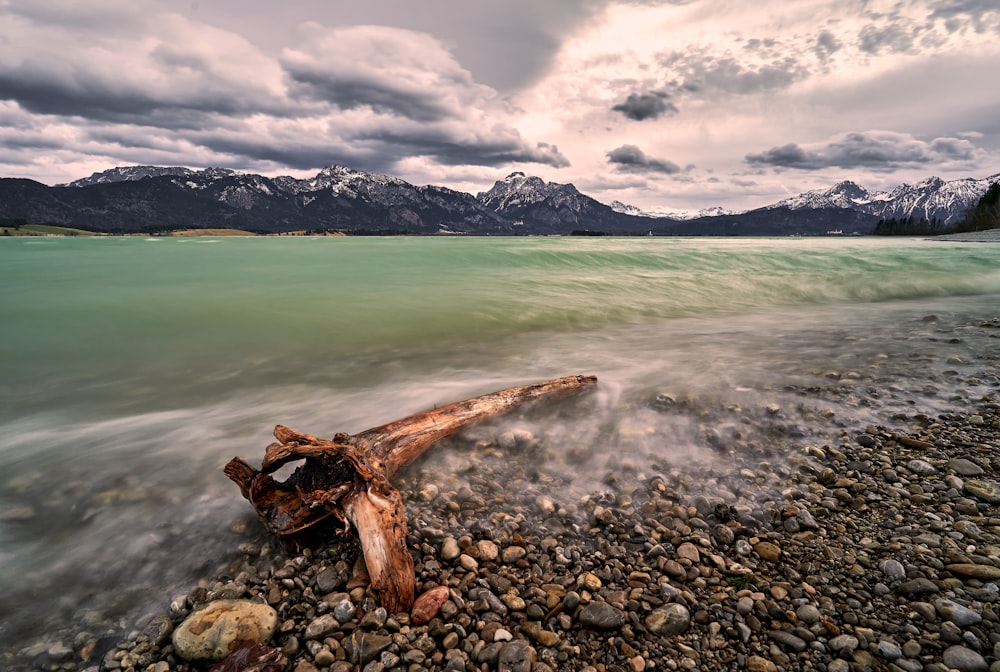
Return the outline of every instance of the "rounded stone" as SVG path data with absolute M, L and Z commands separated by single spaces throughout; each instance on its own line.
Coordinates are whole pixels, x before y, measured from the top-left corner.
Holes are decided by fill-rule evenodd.
M 480 560 L 490 562 L 495 561 L 499 556 L 499 550 L 496 544 L 492 541 L 483 539 L 478 541 L 476 545 L 479 555 Z
M 504 564 L 512 564 L 525 557 L 527 553 L 523 547 L 517 546 L 509 546 L 505 548 L 504 547 L 501 558 Z
M 964 477 L 978 477 L 983 475 L 984 471 L 980 466 L 969 460 L 964 458 L 954 458 L 949 461 L 948 467 L 957 474 Z
M 984 658 L 978 653 L 968 648 L 961 646 L 952 646 L 945 650 L 942 656 L 942 661 L 948 668 L 952 668 L 961 672 L 986 672 L 989 668 Z
M 904 566 L 898 560 L 892 559 L 883 560 L 879 565 L 880 569 L 886 577 L 895 580 L 900 581 L 906 578 L 906 572 Z
M 310 640 L 323 638 L 329 634 L 339 629 L 340 624 L 333 614 L 324 614 L 310 622 L 305 631 L 305 639 Z
M 925 460 L 915 459 L 906 462 L 906 468 L 915 474 L 923 476 L 929 476 L 937 473 L 937 469 Z
M 461 551 L 457 542 L 453 537 L 447 537 L 442 543 L 439 553 L 440 558 L 445 561 L 452 561 L 456 559 L 461 555 Z
M 746 669 L 749 672 L 777 672 L 777 667 L 774 662 L 763 657 L 754 655 L 749 657 L 747 660 Z
M 681 604 L 672 603 L 656 609 L 646 617 L 645 622 L 647 629 L 654 634 L 668 636 L 680 634 L 686 631 L 690 625 L 691 617 L 689 610 Z
M 677 549 L 677 554 L 679 557 L 687 559 L 694 563 L 700 562 L 700 553 L 697 547 L 693 544 L 689 542 L 684 542 Z
M 345 623 L 356 617 L 356 609 L 354 604 L 348 599 L 342 599 L 334 605 L 333 613 L 335 618 L 341 623 Z
M 733 543 L 735 539 L 735 533 L 731 527 L 724 525 L 716 525 L 713 529 L 713 536 L 720 545 L 727 547 Z
M 767 562 L 776 563 L 780 559 L 781 551 L 780 547 L 773 543 L 769 542 L 758 542 L 753 548 L 757 555 Z
M 225 658 L 241 642 L 267 643 L 273 635 L 277 626 L 278 614 L 268 605 L 246 600 L 219 600 L 210 603 L 190 614 L 173 633 L 172 641 L 177 654 L 187 660 L 201 660 L 216 661 Z
M 890 660 L 894 660 L 902 656 L 902 652 L 899 646 L 892 642 L 886 640 L 882 640 L 878 642 L 876 650 L 878 656 L 883 659 Z
M 961 627 L 973 625 L 982 621 L 982 616 L 973 610 L 956 603 L 950 600 L 941 599 L 933 602 L 935 608 L 942 619 L 949 621 Z
M 829 649 L 836 655 L 846 659 L 851 657 L 860 644 L 859 640 L 854 636 L 846 634 L 841 634 L 829 640 Z
M 800 606 L 796 611 L 796 614 L 800 621 L 809 625 L 816 623 L 820 620 L 821 614 L 818 608 L 814 605 L 810 604 Z

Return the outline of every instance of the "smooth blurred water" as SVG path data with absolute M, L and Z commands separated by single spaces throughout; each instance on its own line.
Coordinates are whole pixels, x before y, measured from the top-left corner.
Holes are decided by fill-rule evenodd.
M 662 391 L 750 403 L 779 397 L 790 387 L 813 385 L 826 371 L 857 372 L 857 379 L 889 390 L 874 409 L 846 393 L 838 415 L 846 422 L 883 421 L 901 408 L 935 410 L 979 389 L 966 381 L 984 355 L 995 357 L 999 343 L 962 330 L 1000 315 L 1000 246 L 905 239 L 313 238 L 0 238 L 0 649 L 21 648 L 60 622 L 125 626 L 137 610 L 186 586 L 233 555 L 241 536 L 227 529 L 250 508 L 220 470 L 233 454 L 258 460 L 277 422 L 317 435 L 359 431 L 427 408 L 513 385 L 576 373 L 597 374 L 601 388 L 581 419 L 553 419 L 546 431 L 551 441 L 565 435 L 597 452 L 636 450 L 634 425 L 658 440 L 641 450 L 687 450 L 649 415 L 645 402 Z

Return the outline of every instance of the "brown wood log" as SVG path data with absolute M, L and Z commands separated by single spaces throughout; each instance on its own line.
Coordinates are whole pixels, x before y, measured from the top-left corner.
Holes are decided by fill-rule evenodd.
M 273 432 L 278 442 L 268 445 L 259 471 L 237 456 L 226 465 L 223 473 L 237 484 L 269 530 L 276 534 L 288 550 L 298 551 L 318 532 L 332 527 L 342 533 L 354 530 L 359 537 L 374 594 L 391 614 L 410 608 L 414 598 L 414 565 L 406 545 L 407 524 L 402 496 L 391 484 L 391 478 L 435 443 L 473 424 L 502 414 L 525 402 L 578 392 L 596 385 L 597 377 L 577 375 L 511 388 L 426 411 L 352 435 L 338 433 L 329 441 L 279 425 Z M 277 481 L 270 475 L 286 463 L 303 461 L 285 481 Z

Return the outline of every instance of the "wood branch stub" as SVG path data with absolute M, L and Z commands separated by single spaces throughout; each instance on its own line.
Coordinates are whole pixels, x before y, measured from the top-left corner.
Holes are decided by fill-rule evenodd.
M 238 485 L 267 528 L 291 551 L 298 551 L 308 543 L 308 535 L 328 526 L 342 533 L 355 530 L 360 540 L 373 591 L 386 609 L 393 613 L 409 608 L 414 598 L 414 564 L 406 545 L 407 525 L 402 496 L 391 484 L 392 477 L 436 442 L 488 418 L 498 416 L 526 402 L 580 392 L 596 385 L 597 377 L 576 375 L 508 389 L 443 406 L 352 435 L 338 433 L 330 441 L 278 425 L 273 432 L 278 442 L 268 445 L 259 471 L 237 456 L 228 463 L 223 472 Z M 270 475 L 287 463 L 303 461 L 285 481 L 277 481 Z

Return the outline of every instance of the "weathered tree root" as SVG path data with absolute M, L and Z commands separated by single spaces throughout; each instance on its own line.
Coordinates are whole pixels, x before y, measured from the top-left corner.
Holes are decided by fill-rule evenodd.
M 401 468 L 411 463 L 434 443 L 484 419 L 500 415 L 527 401 L 577 392 L 596 385 L 597 377 L 577 375 L 511 388 L 437 408 L 352 435 L 338 433 L 329 441 L 278 425 L 273 432 L 278 442 L 267 446 L 259 471 L 237 456 L 228 463 L 223 472 L 238 485 L 267 528 L 290 550 L 301 550 L 310 534 L 327 525 L 344 533 L 357 531 L 374 592 L 383 606 L 392 614 L 409 608 L 414 601 L 414 563 L 406 546 L 407 526 L 402 497 L 389 481 Z M 305 460 L 283 483 L 269 475 L 285 464 Z

